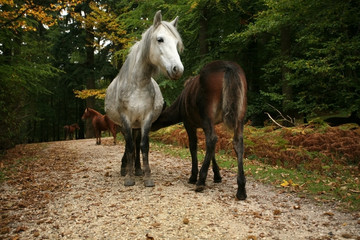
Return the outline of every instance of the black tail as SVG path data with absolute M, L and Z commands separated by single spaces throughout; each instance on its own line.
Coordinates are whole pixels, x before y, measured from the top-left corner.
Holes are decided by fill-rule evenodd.
M 223 100 L 222 104 L 223 114 L 223 120 L 226 126 L 232 129 L 236 129 L 239 120 L 244 118 L 246 110 L 246 93 L 247 89 L 245 75 L 242 69 L 237 65 L 226 66 L 224 77 L 223 88 Z

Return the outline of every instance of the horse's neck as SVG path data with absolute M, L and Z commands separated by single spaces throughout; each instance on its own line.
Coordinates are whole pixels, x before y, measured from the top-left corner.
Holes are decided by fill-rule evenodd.
M 93 118 L 95 116 L 100 116 L 102 115 L 98 112 L 92 109 L 88 109 L 89 114 L 90 112 L 90 117 Z
M 181 103 L 181 99 L 179 96 L 174 103 L 169 107 L 164 110 L 159 117 L 152 125 L 151 130 L 154 131 L 158 130 L 159 129 L 179 123 L 183 121 L 181 117 L 180 109 Z
M 156 72 L 157 68 L 149 62 L 148 62 L 143 51 L 148 51 L 148 49 L 142 49 L 141 47 L 141 43 L 137 43 L 132 49 L 124 64 L 124 69 L 121 69 L 121 71 L 124 70 L 124 74 L 126 74 L 126 76 L 124 76 L 127 80 L 131 81 L 132 84 L 136 83 L 141 85 L 146 83 L 150 83 L 152 75 Z

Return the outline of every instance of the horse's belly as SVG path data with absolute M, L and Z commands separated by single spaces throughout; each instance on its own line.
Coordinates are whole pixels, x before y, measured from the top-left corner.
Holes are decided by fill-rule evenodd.
M 142 125 L 144 121 L 151 120 L 149 121 L 153 122 L 157 119 L 161 112 L 163 104 L 163 99 L 161 95 L 161 101 L 158 100 L 159 96 L 146 96 L 146 93 L 143 93 L 138 95 L 135 94 L 130 98 L 129 103 L 127 115 L 128 115 L 133 128 L 141 128 Z M 148 119 L 148 117 L 151 117 L 151 119 Z

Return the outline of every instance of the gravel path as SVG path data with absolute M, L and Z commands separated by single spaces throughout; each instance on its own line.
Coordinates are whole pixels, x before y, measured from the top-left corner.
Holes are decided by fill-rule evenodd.
M 155 151 L 151 151 L 149 156 L 155 187 L 145 188 L 141 177 L 136 177 L 136 184 L 132 187 L 123 187 L 124 178 L 120 176 L 120 162 L 124 149 L 123 144 L 112 146 L 110 138 L 104 138 L 102 146 L 96 146 L 94 139 L 47 143 L 36 155 L 46 159 L 32 173 L 32 186 L 36 183 L 36 198 L 32 197 L 28 204 L 23 182 L 4 182 L 0 187 L 2 209 L 1 213 L 2 221 L 8 224 L 0 230 L 0 239 L 172 239 L 360 239 L 360 213 L 341 213 L 328 206 L 319 206 L 306 199 L 301 199 L 290 193 L 284 193 L 272 187 L 263 185 L 248 177 L 247 186 L 248 199 L 244 201 L 235 201 L 236 184 L 235 173 L 222 170 L 223 182 L 219 184 L 212 183 L 212 172 L 209 173 L 206 190 L 202 193 L 195 193 L 194 186 L 187 183 L 190 170 L 190 162 Z M 41 187 L 49 178 L 53 179 L 52 189 Z

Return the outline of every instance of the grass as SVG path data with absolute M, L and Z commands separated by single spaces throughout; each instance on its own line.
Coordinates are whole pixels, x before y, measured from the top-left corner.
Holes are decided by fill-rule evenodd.
M 300 196 L 310 198 L 319 203 L 329 203 L 336 204 L 341 210 L 348 211 L 360 211 L 360 176 L 358 166 L 344 163 L 349 161 L 336 159 L 332 156 L 328 156 L 321 151 L 309 151 L 300 146 L 292 146 L 286 138 L 287 135 L 305 134 L 322 134 L 326 133 L 326 129 L 323 125 L 318 129 L 295 128 L 291 130 L 275 130 L 272 128 L 266 128 L 258 129 L 247 126 L 245 128 L 245 146 L 247 146 L 247 156 L 244 162 L 244 167 L 246 176 L 251 176 L 257 181 L 272 185 L 284 191 L 294 192 Z M 180 138 L 178 130 L 181 126 L 175 126 L 159 132 L 153 133 L 150 139 L 156 139 L 152 141 L 151 148 L 156 149 L 170 155 L 179 157 L 191 161 L 189 149 L 181 146 L 180 142 L 184 142 Z M 216 158 L 220 167 L 237 171 L 237 163 L 232 152 L 228 149 L 219 149 L 216 154 Z M 279 152 L 289 150 L 296 153 L 288 156 L 288 159 L 275 159 L 279 156 L 283 156 Z M 263 147 L 269 152 L 279 151 L 276 154 L 267 156 L 260 154 Z M 199 163 L 203 160 L 205 152 L 199 148 L 198 155 Z M 293 157 L 301 159 L 305 159 L 301 162 L 293 163 Z M 172 134 L 175 139 L 174 143 L 169 144 L 172 140 Z

